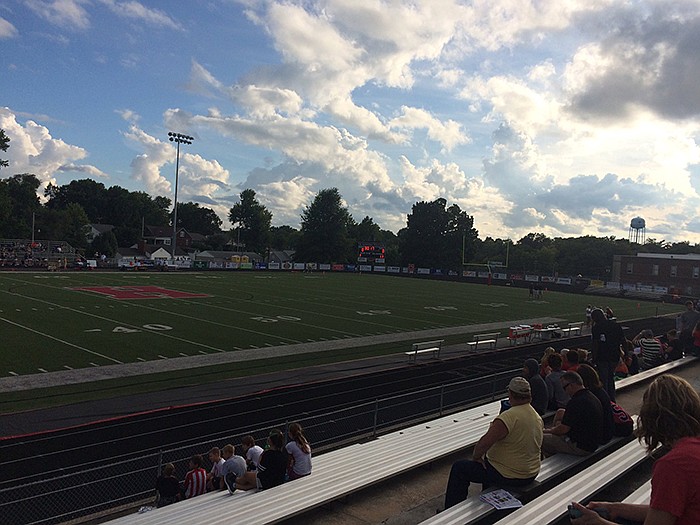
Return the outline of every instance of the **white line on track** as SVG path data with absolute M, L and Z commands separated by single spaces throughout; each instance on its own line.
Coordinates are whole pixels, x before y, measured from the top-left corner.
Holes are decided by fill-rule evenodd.
M 0 321 L 3 321 L 20 328 L 64 344 L 78 349 L 100 357 L 118 364 L 123 364 L 123 362 L 118 360 L 99 353 L 69 342 L 45 333 L 12 321 L 8 319 L 0 317 Z

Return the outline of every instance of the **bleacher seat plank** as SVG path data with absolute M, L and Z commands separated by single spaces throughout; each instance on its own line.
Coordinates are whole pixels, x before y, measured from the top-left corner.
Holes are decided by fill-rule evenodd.
M 648 480 L 622 501 L 626 503 L 642 505 L 649 504 L 651 495 L 651 480 Z
M 572 501 L 584 501 L 588 500 L 597 493 L 634 468 L 647 458 L 646 449 L 636 440 L 634 440 L 572 477 L 495 523 L 495 525 L 530 525 L 534 523 L 541 525 L 546 525 L 556 522 L 567 514 L 567 504 Z

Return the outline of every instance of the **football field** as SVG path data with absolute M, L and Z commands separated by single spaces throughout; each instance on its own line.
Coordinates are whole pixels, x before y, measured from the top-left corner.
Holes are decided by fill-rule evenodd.
M 546 291 L 542 300 L 530 300 L 526 289 L 366 274 L 244 272 L 228 273 L 105 273 L 97 272 L 47 273 L 4 272 L 0 274 L 0 326 L 3 350 L 0 354 L 0 377 L 181 357 L 303 343 L 496 322 L 504 323 L 522 318 L 555 317 L 571 321 L 583 321 L 585 305 L 595 297 Z M 677 311 L 677 306 L 603 297 L 601 306 L 611 306 L 620 319 L 643 317 Z

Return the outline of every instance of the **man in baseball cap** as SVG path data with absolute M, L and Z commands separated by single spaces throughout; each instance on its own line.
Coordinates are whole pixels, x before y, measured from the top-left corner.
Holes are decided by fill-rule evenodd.
M 529 381 L 522 377 L 515 377 L 508 383 L 508 399 L 511 407 L 497 416 L 491 424 L 488 431 L 480 439 L 475 446 L 472 460 L 461 460 L 454 463 L 451 469 L 445 496 L 445 508 L 449 508 L 466 499 L 470 482 L 482 483 L 484 489 L 490 486 L 523 486 L 532 482 L 539 473 L 543 432 L 543 420 L 531 406 L 531 393 Z

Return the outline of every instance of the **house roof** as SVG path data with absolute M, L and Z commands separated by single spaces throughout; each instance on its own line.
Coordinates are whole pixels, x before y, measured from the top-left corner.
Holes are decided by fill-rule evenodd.
M 101 234 L 106 233 L 113 230 L 115 225 L 107 224 L 94 223 L 89 225 L 91 228 L 95 230 Z

